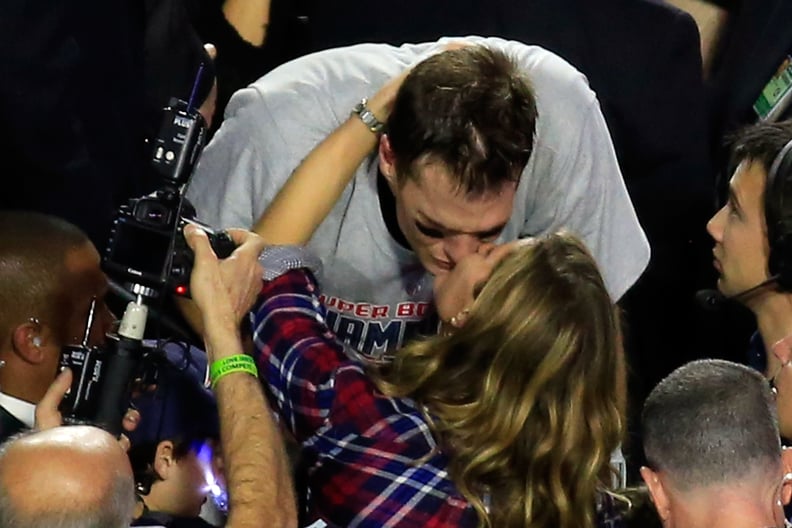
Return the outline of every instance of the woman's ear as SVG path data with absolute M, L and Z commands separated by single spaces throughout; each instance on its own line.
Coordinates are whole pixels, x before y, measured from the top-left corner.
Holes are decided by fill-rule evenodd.
M 172 441 L 168 440 L 165 440 L 158 443 L 156 450 L 153 465 L 155 471 L 161 480 L 167 480 L 175 463 L 174 450 L 174 445 Z

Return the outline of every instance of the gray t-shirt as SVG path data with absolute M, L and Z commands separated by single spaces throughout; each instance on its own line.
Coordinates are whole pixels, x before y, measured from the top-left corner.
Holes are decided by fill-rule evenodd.
M 251 227 L 293 171 L 312 148 L 349 117 L 352 107 L 406 68 L 441 50 L 449 38 L 435 43 L 401 45 L 364 44 L 318 52 L 283 65 L 234 95 L 226 110 L 225 122 L 204 152 L 188 193 L 201 219 L 216 228 Z M 626 192 L 610 137 L 597 101 L 584 76 L 559 57 L 539 47 L 493 38 L 467 37 L 472 41 L 503 50 L 517 60 L 531 82 L 537 98 L 538 116 L 534 149 L 518 187 L 513 213 L 499 241 L 552 232 L 564 227 L 581 237 L 598 261 L 611 296 L 617 300 L 637 279 L 649 261 L 649 247 Z M 308 245 L 321 259 L 324 267 L 318 279 L 324 291 L 329 323 L 343 342 L 375 358 L 398 347 L 405 337 L 413 335 L 427 313 L 432 294 L 432 280 L 412 252 L 399 245 L 388 232 L 380 210 L 376 186 L 377 162 L 374 154 L 361 167 Z

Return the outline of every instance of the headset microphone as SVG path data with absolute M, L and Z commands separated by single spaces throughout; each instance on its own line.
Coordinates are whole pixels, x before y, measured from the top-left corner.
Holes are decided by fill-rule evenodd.
M 727 296 L 723 295 L 720 291 L 713 289 L 700 290 L 696 292 L 695 297 L 699 305 L 707 309 L 714 310 L 722 308 L 725 303 L 729 301 L 735 301 L 745 297 L 764 287 L 777 282 L 781 276 L 777 274 L 758 284 L 750 288 L 733 295 Z
M 741 299 L 770 284 L 775 284 L 777 291 L 787 293 L 792 292 L 792 140 L 787 140 L 768 167 L 764 195 L 764 218 L 767 229 L 767 239 L 769 246 L 767 265 L 771 277 L 757 285 L 734 295 L 726 296 L 716 290 L 699 290 L 695 296 L 696 300 L 704 309 L 716 310 L 722 308 L 728 301 Z M 772 130 L 773 137 L 779 134 L 789 136 L 790 130 L 788 126 Z M 768 133 L 772 127 L 778 127 L 782 125 L 759 125 L 766 128 L 763 133 Z M 743 155 L 746 160 L 752 157 Z

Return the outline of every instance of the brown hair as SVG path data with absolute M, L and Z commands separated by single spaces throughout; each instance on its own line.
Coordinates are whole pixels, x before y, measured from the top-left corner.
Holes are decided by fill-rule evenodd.
M 470 46 L 439 53 L 416 65 L 404 81 L 398 93 L 387 124 L 388 137 L 395 157 L 397 176 L 402 183 L 407 178 L 415 178 L 416 163 L 442 163 L 456 179 L 460 189 L 473 196 L 499 190 L 505 182 L 518 181 L 532 151 L 537 113 L 535 99 L 528 80 L 522 76 L 513 60 L 502 52 L 479 46 Z
M 378 385 L 386 395 L 411 397 L 426 407 L 441 448 L 449 454 L 449 473 L 460 491 L 476 509 L 483 526 L 500 526 L 580 528 L 593 526 L 597 495 L 611 476 L 609 457 L 622 439 L 625 421 L 625 371 L 618 316 L 593 259 L 579 240 L 568 234 L 556 234 L 519 248 L 501 262 L 479 294 L 464 326 L 451 336 L 433 338 L 408 345 L 398 353 L 394 364 L 379 374 Z M 485 509 L 485 495 L 491 496 L 491 509 Z

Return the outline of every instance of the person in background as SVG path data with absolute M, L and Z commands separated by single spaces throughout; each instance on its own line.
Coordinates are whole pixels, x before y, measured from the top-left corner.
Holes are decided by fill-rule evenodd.
M 754 125 L 742 131 L 734 141 L 732 171 L 727 202 L 710 220 L 706 228 L 713 240 L 713 264 L 719 275 L 717 287 L 721 294 L 747 307 L 755 317 L 758 330 L 751 341 L 746 361 L 765 375 L 778 390 L 777 402 L 780 431 L 783 438 L 792 438 L 792 316 L 792 236 L 792 121 Z
M 34 424 L 34 409 L 56 377 L 63 345 L 80 345 L 84 340 L 89 347 L 102 344 L 115 319 L 105 303 L 108 286 L 107 279 L 100 267 L 100 257 L 94 245 L 82 231 L 66 221 L 42 213 L 0 210 L 0 366 L 0 441 Z
M 664 526 L 668 528 L 696 528 L 727 526 L 735 528 L 786 527 L 782 504 L 788 503 L 792 494 L 792 476 L 789 472 L 790 460 L 783 460 L 773 393 L 762 375 L 749 367 L 721 360 L 699 360 L 680 367 L 657 385 L 649 395 L 643 409 L 644 448 L 648 464 L 641 472 Z
M 220 450 L 220 433 L 216 400 L 211 392 L 202 385 L 206 369 L 206 358 L 204 352 L 179 344 L 165 344 L 162 350 L 163 357 L 157 364 L 157 385 L 155 391 L 142 391 L 132 399 L 132 406 L 141 414 L 141 421 L 135 429 L 127 434 L 131 446 L 128 453 L 135 478 L 138 501 L 134 526 L 149 526 L 157 522 L 170 528 L 193 527 L 207 528 L 212 525 L 200 518 L 203 504 L 216 496 L 211 493 L 218 480 L 213 471 L 214 454 Z

